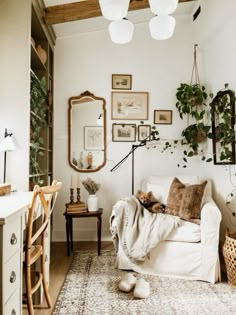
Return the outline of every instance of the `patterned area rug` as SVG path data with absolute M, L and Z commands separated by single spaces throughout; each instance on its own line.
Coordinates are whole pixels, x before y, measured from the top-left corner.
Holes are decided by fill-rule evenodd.
M 142 275 L 143 278 L 150 283 L 150 296 L 146 299 L 140 300 L 134 298 L 132 293 L 124 293 L 118 290 L 118 286 L 120 279 L 126 272 L 114 268 L 115 262 L 115 256 L 113 252 L 103 252 L 101 256 L 97 256 L 95 251 L 87 251 L 85 252 L 75 253 L 72 263 L 56 304 L 53 314 L 58 315 L 64 314 L 71 315 L 92 315 L 96 314 L 107 315 L 134 315 L 138 314 L 143 315 L 208 315 L 236 315 L 236 288 L 231 287 L 225 283 L 218 283 L 214 285 L 199 281 L 191 281 L 175 279 L 146 275 Z M 137 277 L 141 277 L 138 273 Z

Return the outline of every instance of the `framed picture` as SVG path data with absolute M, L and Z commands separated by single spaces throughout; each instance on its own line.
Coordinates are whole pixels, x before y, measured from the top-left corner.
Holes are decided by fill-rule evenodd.
M 136 125 L 134 124 L 113 124 L 112 127 L 112 141 L 115 142 L 135 142 L 136 138 Z
M 172 124 L 172 110 L 154 110 L 154 124 Z
M 131 90 L 132 86 L 132 75 L 124 74 L 112 74 L 112 89 L 125 90 Z
M 84 129 L 84 146 L 85 150 L 103 150 L 104 148 L 104 138 L 103 127 L 97 126 L 85 126 Z
M 149 125 L 139 125 L 138 128 L 138 141 L 142 141 L 145 140 L 150 141 L 151 130 L 151 126 Z
M 149 96 L 148 92 L 112 92 L 111 99 L 111 119 L 114 120 L 147 120 L 148 118 L 148 106 Z

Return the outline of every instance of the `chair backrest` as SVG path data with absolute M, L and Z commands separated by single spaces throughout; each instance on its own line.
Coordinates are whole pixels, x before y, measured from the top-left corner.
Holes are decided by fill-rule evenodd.
M 27 221 L 26 238 L 26 245 L 29 250 L 35 242 L 44 232 L 47 228 L 49 219 L 54 207 L 58 192 L 61 189 L 62 183 L 54 180 L 52 185 L 41 187 L 37 185 L 34 186 L 32 199 L 29 208 Z M 41 225 L 36 225 L 33 229 L 34 217 L 35 213 L 39 211 L 41 216 L 42 216 Z

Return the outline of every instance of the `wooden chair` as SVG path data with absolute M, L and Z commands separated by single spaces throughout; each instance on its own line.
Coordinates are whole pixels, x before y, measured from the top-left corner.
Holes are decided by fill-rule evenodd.
M 24 249 L 24 253 L 23 257 L 25 273 L 26 291 L 26 301 L 28 312 L 30 315 L 34 314 L 34 310 L 32 296 L 42 284 L 48 308 L 51 308 L 51 302 L 45 275 L 45 232 L 48 225 L 49 221 L 57 196 L 58 192 L 62 186 L 61 182 L 54 180 L 51 186 L 40 187 L 36 184 L 34 187 L 32 199 L 29 208 L 26 229 L 26 239 Z M 40 257 L 40 271 L 37 271 L 36 273 L 38 277 L 37 281 L 33 285 L 32 276 L 32 265 L 36 263 Z M 40 210 L 41 214 L 41 219 L 39 226 L 33 226 L 35 213 Z

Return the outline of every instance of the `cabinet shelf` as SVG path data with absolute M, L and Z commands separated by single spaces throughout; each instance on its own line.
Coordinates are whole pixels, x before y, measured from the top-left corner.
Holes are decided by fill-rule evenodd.
M 43 71 L 46 71 L 46 67 L 42 62 L 34 46 L 31 43 L 31 66 L 34 70 L 35 69 Z

